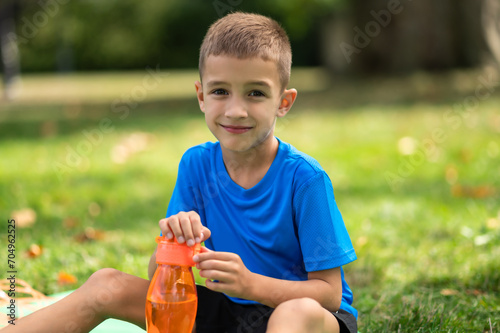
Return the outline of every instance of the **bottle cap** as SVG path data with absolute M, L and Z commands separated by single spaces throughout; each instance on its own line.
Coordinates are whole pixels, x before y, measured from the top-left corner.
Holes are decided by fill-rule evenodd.
M 158 244 L 156 255 L 156 262 L 159 264 L 163 264 L 183 266 L 195 266 L 195 263 L 192 259 L 193 256 L 201 252 L 201 244 L 196 244 L 191 247 L 187 246 L 186 243 L 180 244 L 176 240 L 170 240 L 164 236 L 157 236 L 156 241 Z

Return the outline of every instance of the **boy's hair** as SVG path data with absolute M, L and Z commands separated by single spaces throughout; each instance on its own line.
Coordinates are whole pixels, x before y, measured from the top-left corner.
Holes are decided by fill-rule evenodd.
M 274 61 L 277 65 L 282 90 L 287 87 L 290 77 L 292 57 L 290 43 L 286 33 L 279 23 L 270 18 L 260 15 L 247 13 L 238 12 L 229 14 L 212 24 L 206 34 L 200 49 L 199 65 L 200 79 L 203 73 L 205 61 L 211 55 L 223 55 L 234 56 L 241 59 L 256 57 L 260 57 L 264 60 L 269 60 Z

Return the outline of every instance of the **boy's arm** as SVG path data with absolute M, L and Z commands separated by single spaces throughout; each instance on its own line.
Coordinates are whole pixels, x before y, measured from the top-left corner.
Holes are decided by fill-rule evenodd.
M 285 301 L 292 299 L 307 297 L 317 301 L 326 309 L 330 311 L 335 311 L 339 310 L 342 298 L 342 289 L 340 267 L 336 268 L 308 273 L 308 281 L 293 281 L 270 278 L 262 275 L 255 274 L 253 293 L 253 300 L 271 307 L 275 307 Z
M 340 268 L 335 268 L 309 273 L 307 281 L 294 281 L 272 278 L 250 272 L 245 266 L 239 256 L 233 253 L 206 250 L 193 258 L 200 270 L 200 277 L 207 278 L 206 285 L 211 290 L 225 293 L 230 296 L 256 301 L 267 306 L 274 307 L 288 300 L 306 297 L 316 300 L 326 309 L 330 311 L 337 311 L 340 307 L 342 296 L 342 289 Z
M 151 280 L 155 272 L 157 267 L 156 258 L 156 252 L 157 250 L 156 247 L 150 259 L 148 267 L 148 274 L 149 280 Z

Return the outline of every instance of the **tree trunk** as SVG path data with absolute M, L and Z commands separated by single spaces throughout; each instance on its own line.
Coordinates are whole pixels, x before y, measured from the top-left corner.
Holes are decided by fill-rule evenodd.
M 17 43 L 17 36 L 15 32 L 15 22 L 16 4 L 15 0 L 3 0 L 0 6 L 0 42 L 1 60 L 3 76 L 4 92 L 5 99 L 9 100 L 14 98 L 17 94 L 18 83 L 20 82 L 20 68 L 19 51 Z
M 485 0 L 483 8 L 483 26 L 485 37 L 493 58 L 494 58 L 496 62 L 500 67 L 500 2 L 497 0 Z
M 481 5 L 484 0 L 370 0 L 353 0 L 350 12 L 343 13 L 340 18 L 333 16 L 324 24 L 323 32 L 324 48 L 324 63 L 335 72 L 375 72 L 394 73 L 407 72 L 421 69 L 430 70 L 477 66 L 481 62 L 485 47 L 481 26 Z

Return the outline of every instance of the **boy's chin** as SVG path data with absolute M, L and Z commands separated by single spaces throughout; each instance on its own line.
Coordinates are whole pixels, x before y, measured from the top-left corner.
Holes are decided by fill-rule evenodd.
M 253 149 L 257 145 L 259 145 L 257 143 L 250 140 L 240 140 L 236 139 L 220 138 L 219 141 L 220 143 L 222 148 L 233 153 L 240 153 L 242 154 L 247 153 Z
M 221 142 L 220 140 L 221 147 L 227 151 L 229 151 L 233 153 L 243 153 L 241 154 L 248 152 L 253 147 L 250 145 L 248 145 L 233 143 L 224 142 L 224 140 Z
M 268 147 L 273 146 L 273 142 L 274 138 L 273 131 L 270 131 L 265 133 L 260 133 L 260 136 L 256 137 L 255 133 L 248 133 L 240 135 L 226 135 L 219 133 L 216 137 L 220 144 L 223 149 L 229 152 L 243 154 L 254 153 L 259 151 L 263 148 L 266 152 Z

